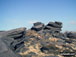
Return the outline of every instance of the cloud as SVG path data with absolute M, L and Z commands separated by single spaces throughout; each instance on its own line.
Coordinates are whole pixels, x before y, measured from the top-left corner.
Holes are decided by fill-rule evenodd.
M 29 23 L 27 24 L 32 24 L 38 21 L 34 20 L 31 20 L 27 22 Z
M 76 21 L 70 21 L 69 24 L 74 25 L 76 25 Z

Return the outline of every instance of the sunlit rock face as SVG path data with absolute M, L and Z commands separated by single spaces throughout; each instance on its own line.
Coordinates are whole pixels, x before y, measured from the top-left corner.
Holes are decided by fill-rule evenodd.
M 69 32 L 63 33 L 61 32 L 62 24 L 63 23 L 59 22 L 55 21 L 57 22 L 50 22 L 47 24 L 46 25 L 40 22 L 38 22 L 34 23 L 33 27 L 27 30 L 26 29 L 25 27 L 13 29 L 8 31 L 0 31 L 0 57 L 66 57 L 64 56 L 68 57 L 67 56 L 71 57 L 69 55 L 65 56 L 67 55 L 63 54 L 65 55 L 61 54 L 62 52 L 65 53 L 75 53 L 76 51 L 76 33 L 71 32 L 70 34 L 70 32 L 68 33 Z M 76 56 L 76 55 L 71 55 L 74 57 Z

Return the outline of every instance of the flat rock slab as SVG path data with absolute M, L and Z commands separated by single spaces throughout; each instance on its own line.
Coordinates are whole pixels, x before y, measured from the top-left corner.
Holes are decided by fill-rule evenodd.
M 2 42 L 1 38 L 0 41 L 0 53 L 2 53 L 8 51 L 8 49 L 5 44 L 6 43 Z
M 0 57 L 18 57 L 15 53 L 11 52 L 13 51 L 9 49 L 10 50 L 6 51 L 0 53 Z
M 0 37 L 0 57 L 21 57 L 17 55 L 7 46 L 6 45 L 1 39 Z

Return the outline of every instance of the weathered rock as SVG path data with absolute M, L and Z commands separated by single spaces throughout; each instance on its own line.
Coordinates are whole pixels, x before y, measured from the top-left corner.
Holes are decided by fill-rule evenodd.
M 75 38 L 76 40 L 76 32 L 67 32 L 65 33 L 68 38 Z
M 62 25 L 62 22 L 55 21 L 56 24 L 61 25 Z
M 74 42 L 70 39 L 68 38 L 67 38 L 66 37 L 65 42 L 70 43 Z
M 39 50 L 41 50 L 41 52 L 46 53 L 46 51 L 49 51 L 49 48 L 45 47 L 43 47 Z
M 47 26 L 49 26 L 57 28 L 62 28 L 62 26 L 60 25 L 63 25 L 57 22 L 53 23 L 55 22 L 49 22 Z
M 51 53 L 56 53 L 58 49 L 54 44 L 45 44 L 47 45 L 40 48 L 41 52 L 45 53 L 46 54 L 51 54 L 49 53 L 53 54 Z
M 43 29 L 54 31 L 59 31 L 57 32 L 61 31 L 61 28 L 56 28 L 49 26 L 45 26 L 45 28 Z
M 60 22 L 49 22 L 44 28 L 44 30 L 50 30 L 51 34 L 55 37 L 59 37 L 58 36 L 60 32 L 62 27 L 62 23 Z
M 12 51 L 0 38 L 0 57 L 21 57 L 19 56 Z
M 9 37 L 4 37 L 0 39 L 2 39 L 2 42 L 3 40 L 6 44 L 6 45 L 10 47 L 10 46 L 14 41 L 14 39 Z
M 5 41 L 3 42 L 7 44 L 4 44 L 9 47 L 9 48 L 15 52 L 15 51 L 19 51 L 22 46 L 23 48 L 24 42 L 24 36 L 26 28 L 19 28 L 11 30 L 1 33 L 2 39 L 1 37 L 2 41 Z
M 45 26 L 43 23 L 39 22 L 34 23 L 33 27 L 31 29 L 27 30 L 25 29 L 27 28 L 19 28 L 7 31 L 0 31 L 0 38 L 1 36 L 0 40 L 1 38 L 0 43 L 0 57 L 21 57 L 17 54 L 19 54 L 23 57 L 61 57 L 59 56 L 61 51 L 62 52 L 63 52 L 67 50 L 67 49 L 73 52 L 76 52 L 76 39 L 75 41 L 76 37 L 76 34 L 71 32 L 72 33 L 62 33 L 60 32 L 62 27 L 62 23 L 61 22 L 57 22 L 57 21 L 55 22 L 50 22 Z
M 40 22 L 37 22 L 33 24 L 35 25 L 30 29 L 32 30 L 39 31 L 43 29 L 44 28 L 44 24 Z
M 17 51 L 19 47 L 23 45 L 24 45 L 24 40 L 21 41 L 17 42 L 19 41 L 14 41 L 11 45 L 15 51 L 17 48 Z
M 8 50 L 8 49 L 3 41 L 0 39 L 0 53 L 1 53 Z
M 53 37 L 64 39 L 66 38 L 64 34 L 63 33 L 59 33 L 55 32 L 53 33 Z
M 14 29 L 7 31 L 6 31 L 2 33 L 1 32 L 1 36 L 6 37 L 16 38 L 20 38 L 24 35 L 26 28 L 16 28 L 18 29 Z
M 18 39 L 16 38 L 20 38 L 24 35 L 26 28 L 17 28 L 19 29 L 15 29 L 8 31 L 7 30 L 7 35 L 6 36 L 10 37 Z
M 6 31 L 1 31 L 0 33 L 0 37 L 4 36 L 5 32 Z

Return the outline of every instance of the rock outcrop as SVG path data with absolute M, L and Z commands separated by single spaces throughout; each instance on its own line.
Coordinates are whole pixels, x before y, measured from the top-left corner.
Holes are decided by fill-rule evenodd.
M 76 32 L 65 32 L 65 35 L 69 38 L 76 38 Z
M 8 48 L 8 46 L 5 42 L 0 39 L 0 57 L 22 57 L 14 53 L 15 52 L 11 50 L 9 46 Z
M 23 45 L 23 41 L 22 40 L 24 36 L 26 28 L 16 28 L 18 29 L 8 30 L 10 31 L 1 32 L 0 35 L 1 36 L 0 39 L 2 40 L 0 40 L 2 44 L 1 45 L 2 47 L 0 49 L 3 47 L 6 47 L 1 50 L 5 50 L 2 52 L 4 53 L 0 52 L 2 54 L 0 56 L 3 57 L 20 57 L 14 53 L 18 48 L 19 50 L 19 47 Z
M 32 30 L 39 31 L 43 29 L 44 28 L 44 24 L 40 22 L 37 22 L 33 24 L 35 25 L 30 29 Z
M 63 53 L 73 53 L 73 55 L 69 55 L 75 57 L 76 56 L 76 54 L 74 54 L 76 52 L 76 33 L 73 33 L 73 32 L 66 32 L 66 33 L 63 33 L 61 32 L 62 24 L 61 22 L 58 22 L 56 21 L 56 22 L 49 22 L 47 25 L 45 25 L 42 23 L 41 22 L 36 22 L 36 23 L 34 23 L 33 27 L 30 29 L 29 30 L 26 30 L 26 28 L 17 28 L 17 29 L 13 29 L 8 31 L 0 31 L 0 57 L 65 57 L 66 56 L 66 57 L 69 56 L 68 54 L 67 56 L 65 54 L 63 56 L 62 51 Z

